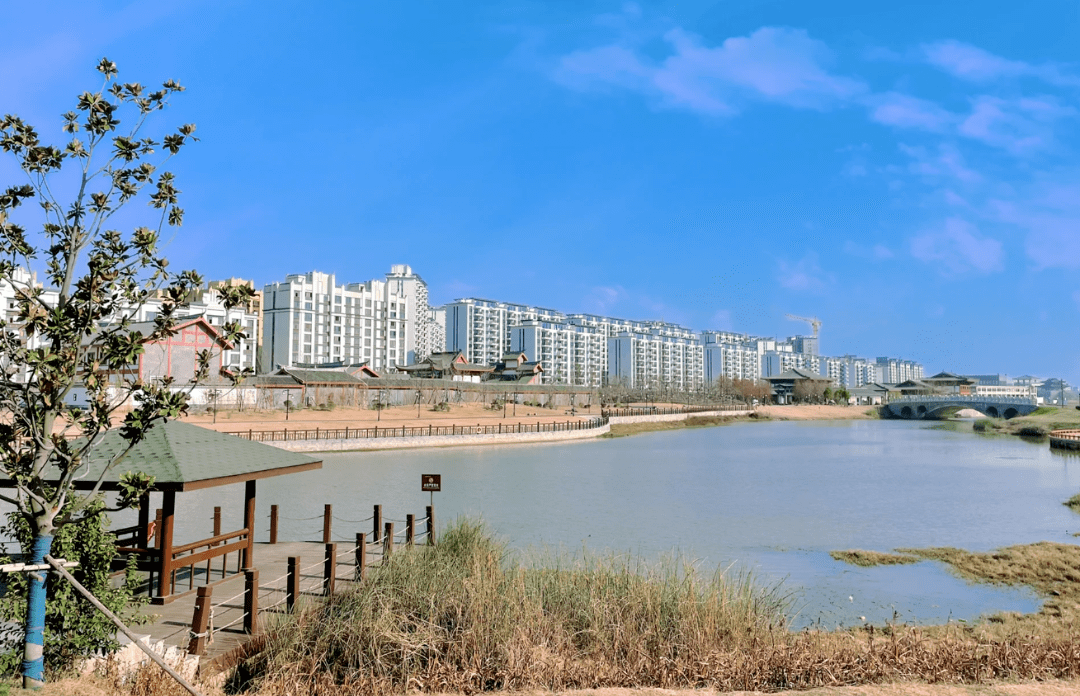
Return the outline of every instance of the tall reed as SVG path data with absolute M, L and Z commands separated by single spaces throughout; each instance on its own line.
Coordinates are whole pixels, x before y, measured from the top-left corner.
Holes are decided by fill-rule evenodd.
M 347 694 L 419 691 L 472 693 L 497 689 L 554 689 L 617 687 L 709 687 L 719 690 L 773 690 L 905 680 L 970 683 L 996 679 L 1076 678 L 1080 673 L 1080 642 L 1072 629 L 1051 635 L 994 635 L 959 626 L 928 631 L 909 627 L 865 628 L 839 632 L 788 632 L 784 616 L 786 601 L 776 588 L 761 588 L 746 576 L 705 575 L 676 559 L 656 566 L 628 557 L 556 557 L 541 565 L 523 563 L 476 522 L 461 521 L 445 532 L 438 546 L 402 551 L 372 573 L 362 585 L 290 617 L 266 633 L 266 648 L 246 662 L 231 688 L 265 694 Z

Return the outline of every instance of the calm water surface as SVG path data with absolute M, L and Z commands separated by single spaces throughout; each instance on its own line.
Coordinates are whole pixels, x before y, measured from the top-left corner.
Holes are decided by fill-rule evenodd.
M 1003 610 L 1033 611 L 1039 603 L 1029 590 L 967 585 L 936 563 L 864 570 L 831 560 L 829 550 L 857 548 L 887 551 L 897 547 L 954 546 L 975 550 L 1045 540 L 1072 542 L 1080 518 L 1060 504 L 1080 489 L 1080 458 L 1051 452 L 1046 443 L 1029 443 L 1016 438 L 975 436 L 966 423 L 954 429 L 939 424 L 894 421 L 748 423 L 574 443 L 324 455 L 323 470 L 258 482 L 258 515 L 265 523 L 271 503 L 279 504 L 283 518 L 320 518 L 324 502 L 334 505 L 335 531 L 345 541 L 358 529 L 369 530 L 372 504 L 381 503 L 387 517 L 402 520 L 409 511 L 421 518 L 429 496 L 419 491 L 421 473 L 442 473 L 444 491 L 434 496 L 440 524 L 462 515 L 481 516 L 495 532 L 519 549 L 544 546 L 638 553 L 654 560 L 674 550 L 699 560 L 702 568 L 751 569 L 765 582 L 780 581 L 796 598 L 795 625 L 845 625 L 894 619 L 933 623 Z M 234 486 L 178 496 L 178 544 L 208 535 L 212 505 L 224 507 L 226 531 L 241 525 L 242 487 Z M 281 520 L 281 539 L 317 539 L 321 519 Z

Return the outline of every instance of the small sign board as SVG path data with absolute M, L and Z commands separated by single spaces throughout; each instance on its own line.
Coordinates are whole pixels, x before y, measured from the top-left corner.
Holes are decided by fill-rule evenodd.
M 441 492 L 441 474 L 422 474 L 422 491 L 427 492 Z

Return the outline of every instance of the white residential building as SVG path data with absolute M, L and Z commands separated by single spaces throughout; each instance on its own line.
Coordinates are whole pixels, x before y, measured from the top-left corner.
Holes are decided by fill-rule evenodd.
M 461 350 L 469 362 L 484 365 L 493 365 L 501 359 L 503 354 L 511 350 L 512 330 L 527 321 L 562 323 L 566 322 L 566 315 L 555 310 L 475 298 L 463 298 L 446 305 L 446 350 L 451 351 Z
M 701 342 L 695 338 L 664 334 L 661 330 L 657 329 L 649 333 L 622 332 L 608 339 L 608 380 L 619 382 L 631 388 L 655 388 L 663 385 L 678 389 L 693 389 L 701 387 L 704 382 L 704 351 Z
M 1030 385 L 1013 384 L 991 385 L 976 384 L 973 388 L 976 396 L 997 397 L 1014 397 L 1029 398 L 1033 399 L 1037 397 L 1037 387 Z
M 923 366 L 913 361 L 884 357 L 877 357 L 875 363 L 876 377 L 874 381 L 887 384 L 895 384 L 905 381 L 922 379 L 924 375 Z
M 744 343 L 707 343 L 703 346 L 704 372 L 704 382 L 713 383 L 722 377 L 734 380 L 738 379 L 756 381 L 761 375 L 761 356 L 754 346 Z
M 428 315 L 429 322 L 428 325 L 428 344 L 429 354 L 448 350 L 446 344 L 446 307 L 429 308 Z
M 570 384 L 582 386 L 600 386 L 607 367 L 607 335 L 596 328 L 567 323 L 526 320 L 521 325 L 512 328 L 511 352 L 524 352 L 530 360 L 540 362 L 543 369 L 542 382 L 548 384 Z
M 384 280 L 371 280 L 361 283 L 339 284 L 335 275 L 316 271 L 288 276 L 285 281 L 264 286 L 264 347 L 262 353 L 262 371 L 269 372 L 276 367 L 340 362 L 353 363 L 367 362 L 375 371 L 392 370 L 397 366 L 414 363 L 432 352 L 429 345 L 429 312 L 426 283 L 406 265 L 394 265 Z

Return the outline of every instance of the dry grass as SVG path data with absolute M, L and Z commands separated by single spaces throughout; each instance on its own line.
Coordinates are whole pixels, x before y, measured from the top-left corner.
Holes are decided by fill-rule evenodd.
M 449 531 L 440 546 L 398 555 L 363 586 L 292 618 L 268 634 L 268 649 L 246 662 L 236 684 L 266 695 L 311 693 L 328 695 L 455 691 L 467 694 L 490 690 L 551 690 L 617 688 L 696 688 L 772 691 L 908 681 L 966 684 L 1005 680 L 1075 679 L 1080 673 L 1080 639 L 1071 629 L 1042 634 L 953 625 L 929 629 L 902 626 L 834 632 L 788 632 L 783 618 L 784 600 L 774 591 L 757 589 L 747 578 L 702 577 L 686 566 L 669 564 L 651 568 L 629 558 L 563 560 L 539 569 L 516 562 L 477 525 L 464 523 Z
M 745 421 L 747 417 L 692 416 L 683 420 L 618 424 L 611 424 L 609 437 L 619 437 L 657 431 L 677 430 L 690 427 L 708 427 L 729 424 L 736 421 Z
M 885 565 L 894 565 L 911 564 L 919 562 L 920 558 L 910 555 L 887 553 L 864 550 L 843 550 L 830 552 L 831 557 L 836 560 L 862 567 L 869 567 Z

